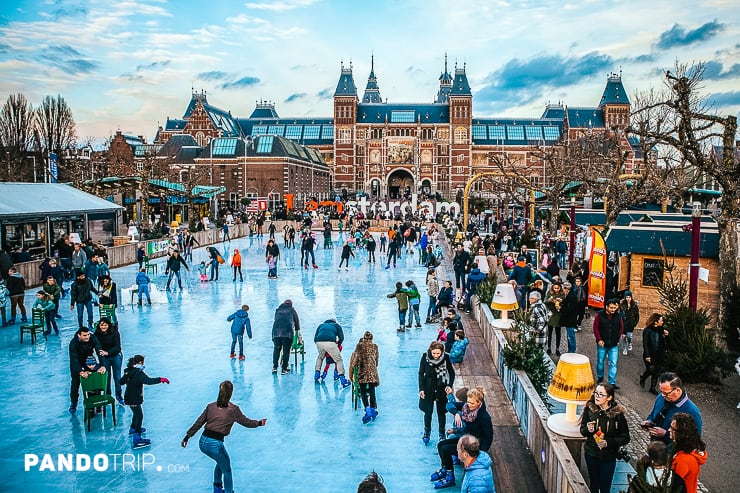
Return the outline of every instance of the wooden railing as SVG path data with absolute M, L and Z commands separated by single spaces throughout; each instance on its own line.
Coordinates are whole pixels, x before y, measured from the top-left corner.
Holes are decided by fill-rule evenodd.
M 483 333 L 483 337 L 518 417 L 522 431 L 534 459 L 547 492 L 554 493 L 589 493 L 589 488 L 581 472 L 580 465 L 574 457 L 580 458 L 581 439 L 569 443 L 560 436 L 550 431 L 546 424 L 550 413 L 525 372 L 508 368 L 504 363 L 502 352 L 507 342 L 504 331 L 492 327 L 493 316 L 489 308 L 484 304 L 475 303 L 474 313 Z M 574 449 L 572 453 L 569 447 Z

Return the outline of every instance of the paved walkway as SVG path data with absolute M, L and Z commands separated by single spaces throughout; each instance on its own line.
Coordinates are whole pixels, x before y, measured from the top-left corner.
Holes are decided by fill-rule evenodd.
M 417 407 L 417 372 L 421 354 L 437 334 L 432 325 L 398 335 L 396 301 L 385 298 L 396 282 L 414 279 L 422 290 L 425 274 L 415 255 L 404 255 L 396 269 L 384 270 L 380 254 L 377 265 L 367 263 L 361 250 L 348 271 L 337 271 L 340 248 L 316 251 L 318 270 L 299 268 L 300 251 L 283 249 L 278 280 L 268 280 L 264 254 L 265 239 L 239 239 L 220 247 L 226 259 L 233 248 L 239 248 L 244 258 L 245 283 L 233 283 L 228 268 L 221 267 L 221 281 L 201 284 L 193 273 L 187 276 L 185 289 L 158 295 L 152 307 L 133 307 L 123 298 L 119 316 L 125 358 L 139 353 L 146 356 L 146 372 L 151 376 L 168 376 L 172 384 L 145 387 L 144 424 L 153 446 L 132 452 L 128 432 L 131 415 L 129 408 L 117 407 L 118 426 L 94 417 L 91 433 L 86 431 L 80 411 L 70 416 L 68 344 L 76 329 L 76 317 L 69 309 L 69 299 L 62 300 L 61 336 L 50 336 L 47 341 L 19 344 L 18 325 L 0 330 L 0 392 L 4 397 L 0 412 L 0 473 L 4 491 L 54 492 L 211 491 L 213 462 L 199 452 L 196 439 L 184 450 L 179 441 L 206 404 L 216 399 L 219 383 L 228 378 L 236 384 L 233 399 L 250 418 L 268 418 L 268 426 L 254 430 L 236 426 L 225 442 L 231 456 L 236 491 L 325 492 L 353 492 L 361 478 L 374 468 L 384 477 L 389 491 L 433 491 L 428 475 L 439 467 L 436 449 L 421 442 L 422 416 Z M 355 343 L 367 329 L 373 331 L 380 350 L 379 419 L 370 425 L 361 425 L 362 410 L 353 410 L 350 391 L 332 382 L 315 386 L 312 376 L 316 352 L 311 340 L 318 323 L 335 316 L 347 334 L 343 354 L 347 361 Z M 271 375 L 271 327 L 275 307 L 289 297 L 300 314 L 307 346 L 306 361 L 294 366 L 288 376 Z M 493 451 L 498 479 L 518 486 L 515 469 L 505 470 L 513 452 L 518 451 L 516 423 L 500 409 L 504 393 L 494 388 L 492 401 L 497 441 Z M 229 359 L 230 332 L 226 317 L 244 303 L 249 304 L 254 338 L 246 341 L 246 362 Z M 113 278 L 121 289 L 134 283 L 135 266 L 114 270 Z M 477 363 L 475 372 L 462 371 L 469 386 L 487 374 Z M 70 470 L 57 471 L 66 455 L 81 462 Z M 83 470 L 86 457 L 96 458 L 98 469 Z M 196 264 L 207 257 L 203 248 L 195 252 Z M 34 290 L 27 292 L 26 307 L 32 303 Z M 155 279 L 161 290 L 166 280 L 161 275 Z M 30 465 L 36 456 L 40 464 Z

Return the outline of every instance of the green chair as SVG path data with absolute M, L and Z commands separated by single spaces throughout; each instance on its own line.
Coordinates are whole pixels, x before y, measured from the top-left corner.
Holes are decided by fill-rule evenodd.
M 106 386 L 109 375 L 108 373 L 101 373 L 93 372 L 86 378 L 80 377 L 83 393 L 84 418 L 87 423 L 87 430 L 90 431 L 90 426 L 91 420 L 90 411 L 99 407 L 103 407 L 103 420 L 106 416 L 106 407 L 110 404 L 114 427 L 116 424 L 116 416 L 115 409 L 116 401 L 110 394 L 106 392 Z
M 291 347 L 291 352 L 294 356 L 294 363 L 297 368 L 298 363 L 297 358 L 300 353 L 302 362 L 306 361 L 305 360 L 305 346 L 301 337 L 299 331 L 295 330 L 293 341 Z
M 45 330 L 45 312 L 41 309 L 36 308 L 32 310 L 32 315 L 31 322 L 20 325 L 20 342 L 22 345 L 24 333 L 30 333 L 32 345 L 36 343 L 36 334 L 42 334 Z
M 158 272 L 158 268 L 156 263 L 150 263 L 150 259 L 149 256 L 144 256 L 144 264 L 145 272 L 148 274 L 156 275 Z
M 116 305 L 105 305 L 101 304 L 99 307 L 99 314 L 100 318 L 106 317 L 110 319 L 112 323 L 117 323 L 116 316 L 116 311 L 115 313 Z

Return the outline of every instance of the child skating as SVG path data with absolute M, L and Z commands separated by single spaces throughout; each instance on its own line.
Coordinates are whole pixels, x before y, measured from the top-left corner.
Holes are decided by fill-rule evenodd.
M 133 449 L 149 446 L 151 441 L 140 436 L 147 430 L 142 427 L 143 421 L 143 386 L 164 383 L 168 384 L 171 382 L 165 377 L 150 377 L 144 372 L 145 364 L 144 366 L 145 358 L 143 355 L 136 355 L 129 359 L 127 366 L 121 379 L 121 384 L 127 386 L 124 395 L 124 403 L 131 408 L 133 415 L 129 431 L 129 435 L 133 435 L 132 442 Z
M 350 257 L 354 258 L 355 256 L 350 244 L 350 241 L 346 241 L 342 248 L 340 264 L 339 265 L 338 270 L 341 270 L 343 263 L 345 266 L 345 270 L 349 270 L 349 261 Z
M 250 340 L 252 337 L 251 324 L 248 313 L 250 306 L 246 305 L 242 305 L 241 309 L 228 316 L 227 321 L 232 322 L 231 326 L 232 344 L 231 342 L 230 358 L 236 358 L 235 347 L 238 340 L 239 345 L 239 361 L 244 361 L 245 358 L 243 348 L 243 338 L 245 330 Z

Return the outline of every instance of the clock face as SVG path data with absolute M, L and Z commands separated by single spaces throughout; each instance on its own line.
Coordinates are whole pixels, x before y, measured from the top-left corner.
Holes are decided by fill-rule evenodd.
M 371 162 L 375 163 L 379 163 L 380 161 L 380 156 L 381 154 L 379 150 L 372 150 L 370 154 L 370 156 Z

